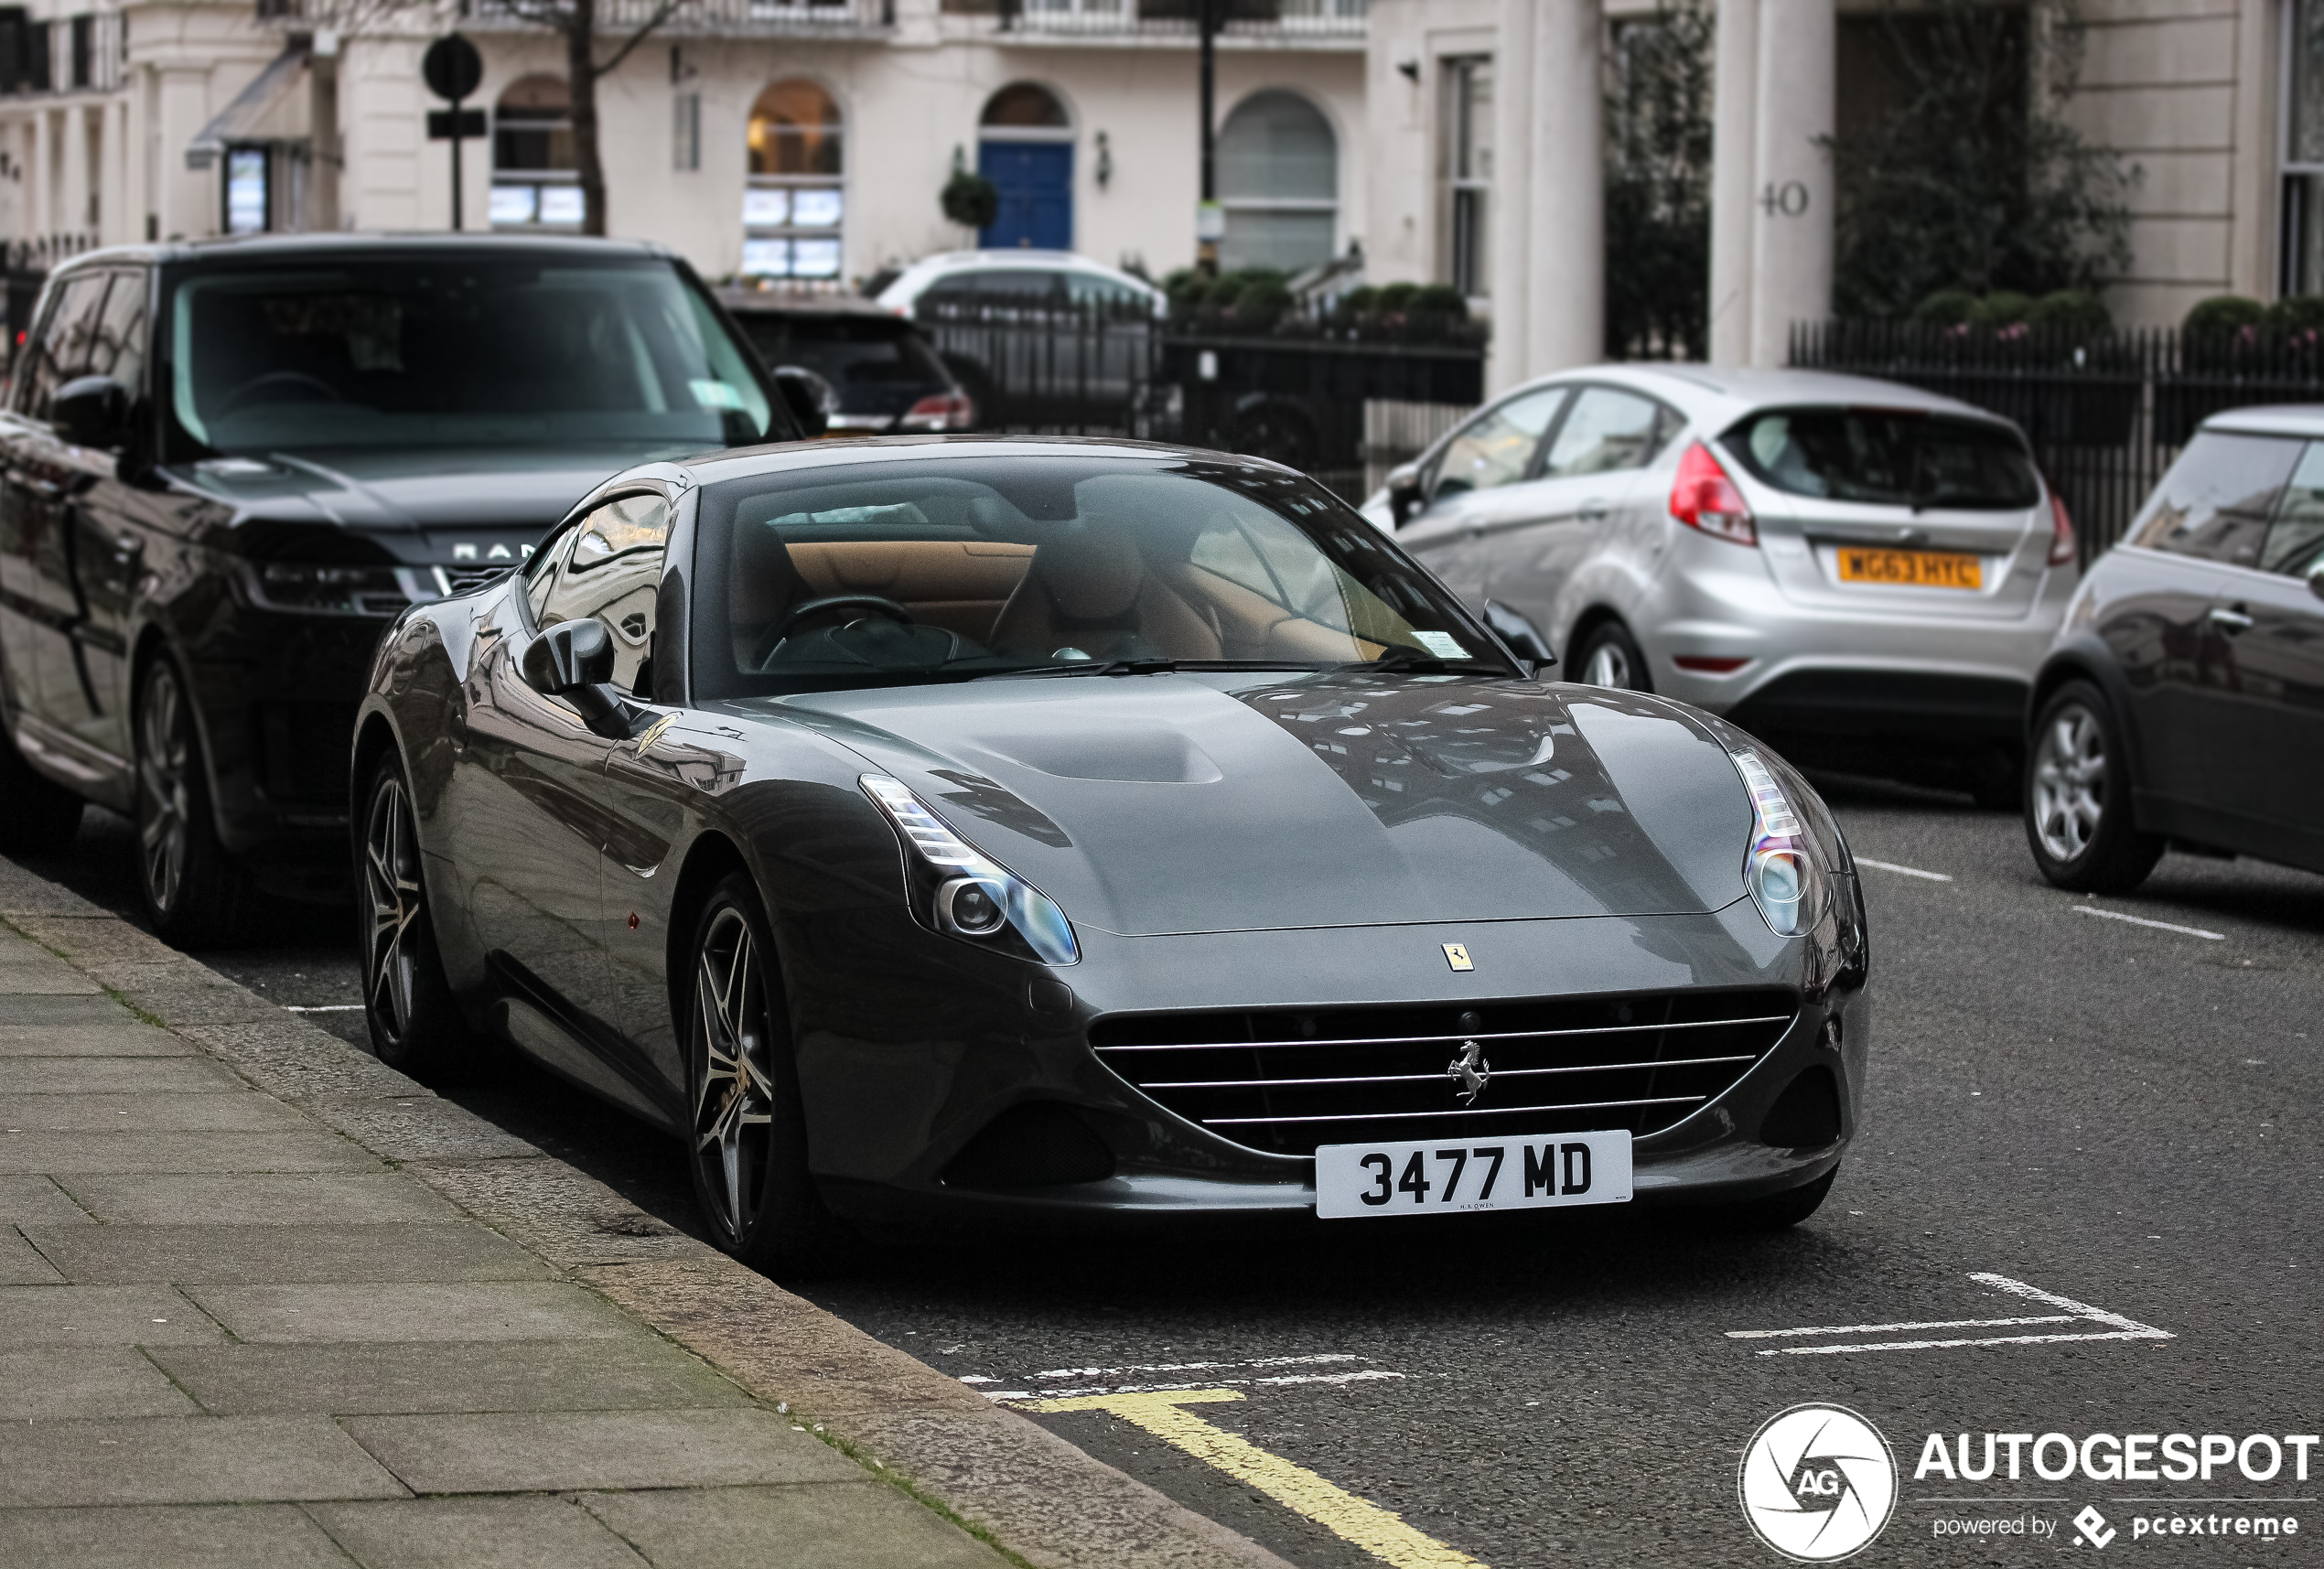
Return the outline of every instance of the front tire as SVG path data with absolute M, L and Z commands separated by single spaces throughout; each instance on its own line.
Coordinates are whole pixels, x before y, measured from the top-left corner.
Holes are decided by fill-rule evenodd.
M 1644 653 L 1625 626 L 1618 621 L 1606 621 L 1592 629 L 1574 654 L 1575 680 L 1597 686 L 1652 693 L 1652 687 Z
M 690 1126 L 688 1160 L 699 1202 L 719 1247 L 762 1273 L 792 1277 L 828 1267 L 839 1254 L 841 1230 L 823 1205 L 808 1169 L 804 1120 L 773 945 L 755 886 L 739 871 L 720 881 L 705 903 L 690 949 L 685 1015 Z
M 375 1057 L 390 1067 L 428 1083 L 447 1082 L 476 1068 L 482 1052 L 461 1014 L 447 981 L 431 918 L 414 816 L 401 761 L 392 751 L 379 763 L 367 788 L 356 877 L 364 966 L 366 1023 Z
M 209 790 L 209 779 L 189 690 L 174 661 L 166 654 L 149 664 L 139 684 L 134 723 L 135 744 L 135 805 L 141 889 L 145 908 L 157 934 L 177 946 L 217 945 L 231 941 L 242 919 L 246 891 L 244 873 L 219 839 Z
M 2165 850 L 2163 837 L 2139 832 L 2134 820 L 2127 756 L 2119 723 L 2106 696 L 2091 682 L 2077 681 L 2063 685 L 2043 705 L 2034 729 L 2032 759 L 2025 772 L 2024 819 L 2028 844 L 2039 869 L 2049 882 L 2068 891 L 2120 895 L 2132 891 L 2148 876 Z

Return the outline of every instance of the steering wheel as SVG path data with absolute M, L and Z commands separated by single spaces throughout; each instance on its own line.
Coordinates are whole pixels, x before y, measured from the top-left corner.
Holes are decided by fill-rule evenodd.
M 804 620 L 835 610 L 856 609 L 872 611 L 908 626 L 919 624 L 909 611 L 893 600 L 869 594 L 840 594 L 807 600 L 792 607 L 763 634 L 755 650 L 754 662 L 763 666 L 794 626 Z
M 339 403 L 346 401 L 338 391 L 318 377 L 294 370 L 281 370 L 262 374 L 242 384 L 223 398 L 219 408 L 220 414 L 231 413 L 244 403 L 257 401 L 273 402 L 285 400 L 255 396 L 271 387 L 305 389 L 323 401 Z

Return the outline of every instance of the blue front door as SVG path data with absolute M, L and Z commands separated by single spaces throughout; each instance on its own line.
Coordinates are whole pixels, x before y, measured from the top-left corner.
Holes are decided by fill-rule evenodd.
M 980 244 L 988 248 L 1034 247 L 1069 251 L 1072 244 L 1072 145 L 1065 142 L 1010 142 L 987 140 L 980 145 L 979 172 L 996 188 L 1000 199 L 997 218 L 980 233 Z

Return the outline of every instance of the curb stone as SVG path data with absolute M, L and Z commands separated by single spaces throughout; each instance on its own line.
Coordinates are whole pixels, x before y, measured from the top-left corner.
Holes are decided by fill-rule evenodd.
M 777 1284 L 636 1207 L 604 1184 L 515 1137 L 81 897 L 0 857 L 0 921 L 59 956 L 121 1003 L 408 1176 L 544 1263 L 553 1275 L 592 1290 L 902 1489 L 1037 1569 L 1290 1569 L 1281 1558 Z

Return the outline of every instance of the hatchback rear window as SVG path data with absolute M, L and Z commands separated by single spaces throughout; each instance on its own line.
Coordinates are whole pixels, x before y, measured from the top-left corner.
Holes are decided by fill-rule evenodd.
M 865 384 L 921 386 L 948 384 L 952 379 L 925 339 L 907 323 L 895 319 L 842 317 L 818 317 L 743 314 L 737 318 L 768 363 L 803 365 L 839 385 Z
M 2036 505 L 2040 493 L 2033 465 L 2021 439 L 2008 428 L 1988 423 L 1903 410 L 1812 407 L 1765 411 L 1749 417 L 1728 432 L 1721 443 L 1761 481 L 1791 494 L 1836 500 L 1910 507 L 1968 510 L 2023 510 Z

